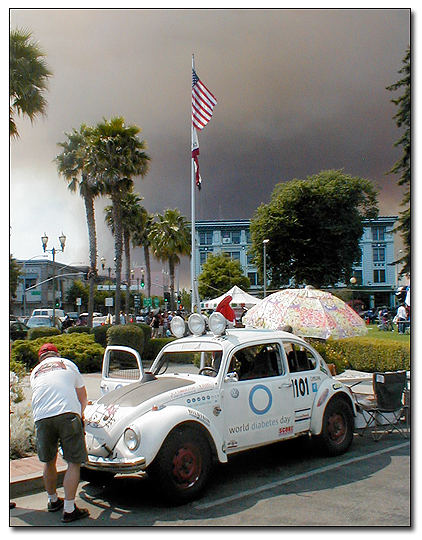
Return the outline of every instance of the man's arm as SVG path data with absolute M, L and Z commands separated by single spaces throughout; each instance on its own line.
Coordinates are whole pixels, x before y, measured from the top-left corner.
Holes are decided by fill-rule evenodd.
M 81 411 L 82 417 L 88 401 L 87 395 L 87 392 L 85 386 L 83 386 L 83 387 L 75 389 L 77 394 L 78 399 L 81 404 Z

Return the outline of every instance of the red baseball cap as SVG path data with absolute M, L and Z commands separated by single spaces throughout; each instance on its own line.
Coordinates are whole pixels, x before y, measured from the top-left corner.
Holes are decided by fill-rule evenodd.
M 58 354 L 59 352 L 57 348 L 54 344 L 50 343 L 44 343 L 40 348 L 38 354 L 39 357 L 45 353 L 50 352 L 54 352 Z

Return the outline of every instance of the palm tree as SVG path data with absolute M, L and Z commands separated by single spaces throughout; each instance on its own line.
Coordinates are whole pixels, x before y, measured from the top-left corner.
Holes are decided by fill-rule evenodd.
M 92 327 L 92 319 L 94 308 L 95 280 L 97 273 L 97 243 L 95 217 L 94 201 L 95 197 L 99 195 L 99 188 L 97 183 L 94 178 L 87 173 L 86 168 L 86 161 L 87 147 L 91 130 L 83 123 L 79 130 L 73 129 L 72 133 L 66 133 L 67 141 L 57 145 L 63 148 L 63 152 L 55 158 L 59 173 L 68 181 L 68 187 L 71 192 L 75 192 L 79 185 L 79 192 L 84 201 L 88 231 L 90 267 L 89 276 L 89 287 L 88 318 L 87 325 Z
M 190 234 L 187 225 L 187 220 L 180 214 L 179 210 L 166 209 L 163 215 L 157 215 L 158 221 L 153 224 L 151 234 L 151 244 L 153 248 L 154 257 L 165 262 L 167 261 L 169 265 L 170 283 L 170 309 L 174 311 L 174 282 L 175 266 L 179 264 L 180 260 L 179 256 L 190 256 L 191 251 Z
M 30 119 L 32 123 L 38 115 L 45 115 L 47 103 L 43 93 L 48 87 L 48 78 L 52 76 L 52 72 L 43 58 L 45 55 L 37 42 L 31 40 L 32 35 L 31 32 L 15 29 L 10 32 L 9 50 L 10 58 L 9 74 L 10 96 L 10 124 L 9 131 L 10 137 L 15 138 L 19 137 L 15 119 L 16 115 L 27 115 Z
M 137 137 L 140 132 L 140 128 L 134 125 L 125 126 L 123 117 L 114 117 L 109 122 L 105 119 L 94 128 L 90 138 L 89 151 L 87 157 L 87 168 L 89 172 L 101 185 L 102 192 L 109 195 L 112 203 L 112 209 L 114 228 L 115 254 L 116 290 L 115 299 L 115 314 L 116 323 L 119 319 L 121 300 L 121 277 L 123 242 L 122 213 L 121 201 L 133 186 L 133 178 L 137 176 L 144 177 L 148 171 L 150 158 L 145 152 L 146 143 Z
M 143 207 L 139 204 L 142 199 L 137 193 L 129 192 L 121 199 L 122 211 L 123 243 L 124 248 L 127 290 L 125 300 L 125 312 L 129 313 L 130 289 L 130 281 L 131 277 L 130 270 L 131 265 L 130 246 L 130 241 L 135 231 L 142 227 L 144 216 L 142 211 Z M 114 235 L 115 230 L 113 218 L 112 206 L 107 206 L 104 210 L 106 215 L 105 220 Z
M 144 207 L 141 207 L 141 212 L 142 216 L 135 231 L 133 232 L 132 241 L 134 247 L 138 246 L 143 247 L 146 271 L 147 289 L 147 297 L 151 298 L 151 276 L 150 253 L 149 249 L 151 244 L 151 232 L 154 216 L 148 213 Z

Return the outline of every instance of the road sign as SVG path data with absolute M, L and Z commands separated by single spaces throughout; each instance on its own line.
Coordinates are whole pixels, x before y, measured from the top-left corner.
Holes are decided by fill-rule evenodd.
M 106 298 L 105 299 L 105 306 L 108 307 L 112 307 L 113 305 L 113 299 L 114 301 L 113 297 L 108 297 Z
M 152 306 L 152 298 L 143 298 L 143 307 L 146 307 L 151 308 Z

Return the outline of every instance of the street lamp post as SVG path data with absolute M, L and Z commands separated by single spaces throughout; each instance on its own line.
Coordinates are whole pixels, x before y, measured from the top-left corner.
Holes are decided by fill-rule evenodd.
M 264 299 L 266 296 L 267 276 L 266 265 L 266 247 L 269 242 L 269 239 L 264 239 L 263 242 L 263 292 Z
M 357 281 L 355 277 L 353 276 L 352 276 L 349 281 L 350 281 L 352 294 L 352 309 L 354 309 L 354 286 L 356 285 Z
M 44 252 L 48 252 L 52 253 L 53 271 L 52 281 L 53 289 L 53 326 L 55 326 L 55 268 L 55 254 L 58 252 L 64 252 L 66 240 L 66 236 L 62 233 L 59 239 L 61 248 L 59 249 L 52 248 L 47 250 L 48 238 L 45 232 L 41 239 Z

